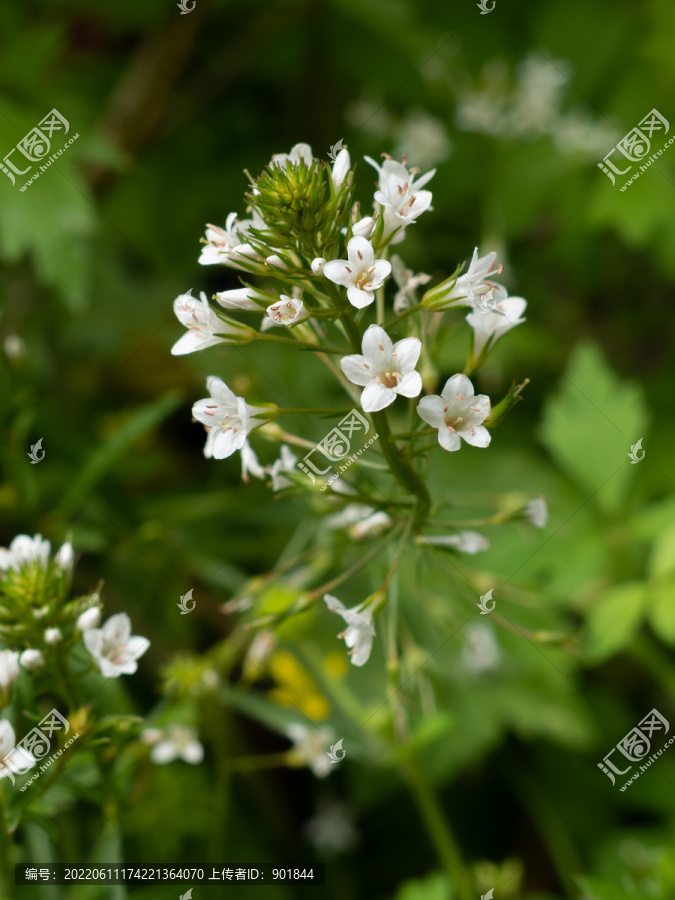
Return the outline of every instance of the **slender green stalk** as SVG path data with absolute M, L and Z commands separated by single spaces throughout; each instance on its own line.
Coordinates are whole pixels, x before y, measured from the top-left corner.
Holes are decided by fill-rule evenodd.
M 404 319 L 413 314 L 419 312 L 423 309 L 423 305 L 419 303 L 399 314 L 395 320 L 388 325 L 384 330 L 388 332 L 395 329 Z
M 424 522 L 428 514 L 431 504 L 430 497 L 424 484 L 411 465 L 405 461 L 394 444 L 385 411 L 380 411 L 371 414 L 380 438 L 380 446 L 392 472 L 408 493 L 412 493 L 417 497 L 417 501 L 414 513 L 414 527 L 420 527 Z
M 291 338 L 272 334 L 267 333 L 257 335 L 258 339 L 279 342 L 286 344 L 290 344 L 297 348 L 311 350 L 322 353 L 331 353 L 344 355 L 344 349 L 324 346 Z
M 11 894 L 11 886 L 14 880 L 14 876 L 12 862 L 12 849 L 13 843 L 12 838 L 9 834 L 8 829 L 4 806 L 4 788 L 0 785 L 0 896 L 8 898 Z

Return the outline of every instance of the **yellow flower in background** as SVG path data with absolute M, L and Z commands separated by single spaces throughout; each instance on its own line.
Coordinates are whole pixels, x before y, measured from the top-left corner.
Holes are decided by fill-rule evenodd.
M 269 692 L 269 698 L 280 705 L 288 707 L 295 706 L 313 721 L 323 721 L 330 715 L 330 704 L 311 677 L 292 654 L 285 650 L 278 650 L 269 658 L 269 670 L 271 675 L 277 683 L 278 687 Z

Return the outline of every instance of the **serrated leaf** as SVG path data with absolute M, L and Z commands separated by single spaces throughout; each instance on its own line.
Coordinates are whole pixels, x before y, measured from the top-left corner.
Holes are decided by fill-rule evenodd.
M 646 585 L 642 582 L 627 582 L 611 589 L 598 600 L 589 612 L 587 619 L 587 640 L 589 655 L 595 660 L 605 659 L 620 651 L 630 643 L 635 635 L 642 619 L 646 595 Z
M 635 385 L 620 381 L 608 366 L 599 348 L 591 344 L 581 344 L 573 352 L 558 394 L 552 397 L 545 407 L 541 434 L 543 442 L 558 464 L 578 486 L 584 494 L 606 512 L 614 512 L 621 507 L 635 469 L 627 455 L 631 446 L 644 436 L 647 420 L 641 390 Z

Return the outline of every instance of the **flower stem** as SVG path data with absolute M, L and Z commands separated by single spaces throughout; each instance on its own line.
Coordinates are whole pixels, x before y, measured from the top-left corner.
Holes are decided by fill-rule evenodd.
M 403 458 L 394 444 L 394 439 L 390 432 L 385 411 L 371 413 L 375 425 L 380 436 L 380 446 L 391 471 L 407 492 L 414 494 L 417 498 L 413 521 L 414 526 L 418 528 L 424 523 L 431 505 L 430 497 L 424 484 L 415 471 Z
M 403 763 L 403 770 L 409 789 L 416 802 L 423 821 L 436 850 L 439 860 L 443 866 L 450 882 L 455 889 L 457 900 L 474 900 L 474 895 L 465 863 L 463 861 L 454 836 L 441 808 L 438 800 L 420 764 L 413 756 Z
M 419 312 L 423 309 L 423 305 L 419 303 L 413 306 L 399 314 L 394 321 L 389 324 L 384 330 L 388 332 L 394 329 L 406 318 L 412 314 Z
M 14 880 L 12 868 L 12 838 L 8 831 L 8 827 L 4 809 L 4 788 L 0 785 L 0 896 L 5 896 L 9 897 L 11 892 L 11 886 Z
M 317 352 L 339 354 L 344 355 L 345 351 L 343 349 L 320 345 L 283 336 L 266 333 L 257 335 L 259 339 L 279 342 L 292 345 L 298 348 L 312 350 Z

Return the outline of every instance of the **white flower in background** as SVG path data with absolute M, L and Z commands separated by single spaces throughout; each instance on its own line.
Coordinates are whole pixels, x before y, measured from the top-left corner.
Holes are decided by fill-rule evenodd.
M 251 287 L 246 287 L 228 290 L 214 294 L 214 298 L 223 308 L 258 312 L 262 313 L 264 308 L 268 304 L 268 299 L 265 295 Z
M 231 319 L 222 320 L 211 307 L 204 292 L 200 293 L 200 300 L 195 299 L 189 292 L 176 298 L 174 302 L 174 312 L 179 321 L 189 330 L 173 346 L 171 350 L 172 355 L 182 355 L 202 350 L 220 343 L 237 342 L 245 338 L 245 334 L 252 330 Z
M 160 732 L 160 739 L 151 741 L 154 745 L 150 755 L 153 762 L 160 765 L 169 763 L 177 759 L 181 759 L 190 764 L 198 764 L 202 761 L 204 754 L 204 748 L 197 738 L 197 733 L 195 729 L 175 724 L 169 726 L 166 732 Z
M 227 218 L 225 229 L 211 224 L 207 225 L 205 245 L 202 249 L 198 262 L 203 265 L 223 264 L 237 269 L 239 261 L 258 260 L 258 253 L 252 246 L 241 239 L 252 226 L 259 229 L 266 227 L 264 221 L 257 210 L 253 210 L 251 219 L 239 221 L 236 213 L 230 213 Z
M 154 745 L 163 739 L 164 733 L 161 729 L 155 728 L 147 728 L 142 731 L 139 738 L 142 743 L 148 745 Z
M 308 318 L 309 314 L 304 305 L 302 300 L 289 297 L 281 293 L 279 301 L 267 307 L 266 313 L 272 324 L 290 326 L 298 323 Z
M 54 558 L 54 563 L 66 573 L 69 577 L 72 573 L 74 562 L 74 553 L 72 545 L 68 542 L 64 542 L 57 552 Z
M 459 130 L 494 136 L 502 134 L 506 125 L 504 106 L 504 97 L 486 90 L 464 92 L 456 105 L 456 123 Z
M 262 408 L 248 405 L 243 399 L 236 396 L 221 379 L 215 376 L 208 376 L 207 385 L 211 398 L 203 399 L 194 404 L 192 412 L 195 419 L 205 425 L 208 434 L 204 452 L 206 458 L 224 459 L 241 449 L 249 432 L 263 422 L 255 418 L 256 413 L 262 412 Z
M 306 143 L 297 143 L 288 154 L 273 154 L 270 166 L 276 165 L 284 169 L 289 162 L 294 165 L 299 165 L 302 159 L 308 166 L 311 165 L 313 157 L 311 146 Z
M 15 361 L 23 359 L 26 354 L 26 349 L 25 344 L 20 336 L 15 334 L 9 334 L 4 339 L 3 345 L 4 351 L 8 358 Z
M 440 396 L 434 395 L 423 397 L 417 407 L 417 411 L 421 418 L 431 426 L 438 429 L 439 444 L 448 451 L 454 451 L 460 448 L 461 438 L 473 446 L 484 448 L 489 445 L 492 436 L 481 423 L 489 416 L 491 409 L 490 401 L 488 395 L 474 395 L 474 389 L 470 380 L 462 374 L 457 374 L 449 378 Z
M 332 166 L 331 178 L 334 189 L 336 193 L 340 190 L 342 184 L 350 169 L 351 164 L 349 152 L 343 148 L 338 154 Z
M 363 610 L 364 604 L 360 604 L 348 610 L 338 599 L 331 595 L 325 594 L 324 599 L 330 611 L 341 616 L 348 627 L 337 638 L 344 638 L 353 665 L 363 666 L 369 658 L 375 633 L 372 623 L 373 609 L 372 605 Z
M 527 301 L 519 297 L 508 297 L 497 303 L 493 311 L 485 312 L 481 309 L 475 308 L 466 316 L 466 320 L 474 331 L 473 358 L 477 359 L 486 347 L 491 350 L 497 340 L 514 327 L 524 322 L 523 314 L 527 305 Z
M 305 823 L 303 830 L 306 838 L 316 849 L 324 853 L 336 854 L 350 850 L 355 846 L 358 840 L 358 834 L 344 804 L 337 802 L 331 802 L 320 809 L 318 813 Z
M 97 606 L 93 606 L 80 613 L 76 622 L 76 630 L 84 632 L 98 626 L 101 619 L 101 609 Z
M 418 396 L 422 389 L 422 380 L 420 375 L 415 369 L 421 350 L 421 341 L 416 338 L 405 338 L 394 344 L 381 326 L 373 324 L 368 327 L 362 339 L 362 355 L 356 354 L 343 357 L 340 361 L 341 368 L 348 379 L 355 384 L 365 386 L 361 396 L 361 405 L 365 412 L 374 412 L 385 408 L 395 401 L 397 394 L 410 398 Z
M 246 440 L 241 448 L 242 474 L 242 480 L 247 484 L 249 472 L 254 477 L 260 479 L 264 479 L 266 472 L 265 468 L 261 465 L 255 452 Z
M 19 535 L 14 538 L 8 548 L 0 548 L 0 571 L 6 571 L 12 569 L 18 572 L 24 564 L 37 563 L 45 569 L 48 565 L 51 546 L 49 541 L 42 539 L 41 535 L 37 534 L 33 537 L 26 535 Z
M 381 510 L 377 511 L 371 506 L 360 504 L 352 503 L 347 505 L 340 512 L 329 515 L 324 520 L 325 526 L 332 530 L 346 529 L 349 537 L 355 540 L 359 540 L 367 536 L 375 536 L 391 526 L 393 521 L 387 513 Z
M 490 626 L 480 623 L 469 623 L 466 628 L 465 638 L 460 657 L 460 663 L 465 670 L 474 675 L 498 669 L 501 659 L 501 651 Z
M 447 159 L 451 155 L 452 145 L 447 134 L 446 126 L 443 122 L 421 109 L 410 110 L 398 125 L 394 132 L 397 143 L 393 155 L 402 157 L 406 156 L 422 167 L 432 166 Z
M 524 511 L 525 518 L 535 527 L 542 528 L 546 526 L 548 519 L 548 510 L 545 498 L 542 496 L 529 502 Z
M 602 122 L 596 121 L 586 112 L 582 110 L 573 110 L 564 116 L 560 116 L 554 123 L 551 132 L 556 150 L 564 154 L 582 154 L 590 159 L 601 158 L 605 155 L 607 148 L 616 144 L 619 134 L 613 126 L 609 126 Z
M 6 700 L 9 693 L 9 689 L 18 676 L 20 670 L 19 665 L 19 653 L 8 649 L 0 651 L 0 695 Z
M 290 449 L 287 445 L 282 445 L 280 451 L 280 457 L 269 467 L 265 471 L 271 476 L 272 482 L 272 490 L 275 492 L 293 484 L 291 480 L 283 476 L 283 472 L 293 472 L 298 458 Z
M 15 732 L 10 722 L 5 719 L 0 719 L 0 779 L 9 776 L 14 783 L 14 772 L 23 773 L 34 767 L 37 759 L 31 753 L 16 745 Z
M 293 752 L 303 764 L 309 766 L 317 777 L 324 777 L 331 771 L 332 767 L 330 759 L 327 755 L 327 749 L 332 739 L 332 734 L 330 730 L 296 723 L 288 726 L 286 732 L 288 736 L 294 743 Z
M 45 617 L 49 613 L 50 609 L 48 605 L 43 606 L 43 607 L 33 610 L 32 614 L 35 619 L 40 619 Z
M 92 628 L 83 632 L 83 640 L 86 647 L 97 663 L 103 676 L 107 678 L 117 677 L 122 674 L 134 674 L 137 669 L 137 661 L 147 650 L 150 645 L 149 640 L 143 637 L 131 635 L 131 624 L 128 614 L 120 613 L 110 617 L 101 628 Z
M 482 535 L 473 531 L 463 531 L 453 535 L 443 536 L 419 536 L 415 542 L 421 545 L 430 544 L 437 546 L 441 546 L 452 547 L 467 554 L 471 555 L 488 550 L 490 545 L 488 540 Z
M 413 271 L 407 268 L 402 260 L 398 255 L 394 254 L 391 259 L 393 277 L 399 289 L 394 298 L 394 312 L 398 314 L 409 308 L 416 303 L 416 291 L 419 286 L 427 283 L 431 280 L 431 276 L 423 273 L 414 275 Z
M 19 663 L 22 668 L 29 670 L 35 670 L 41 668 L 44 664 L 44 657 L 40 650 L 34 649 L 26 649 L 19 655 Z
M 44 635 L 44 640 L 46 644 L 50 645 L 54 645 L 62 640 L 62 634 L 60 630 L 56 627 L 52 627 L 45 630 Z
M 562 60 L 550 61 L 538 55 L 530 55 L 518 67 L 518 83 L 513 95 L 512 106 L 508 116 L 508 128 L 514 134 L 520 136 L 541 135 L 549 132 L 558 117 L 562 92 L 569 81 L 568 74 L 569 64 Z
M 348 260 L 334 260 L 324 263 L 323 273 L 332 282 L 347 287 L 348 301 L 357 308 L 362 308 L 372 303 L 374 299 L 374 291 L 380 288 L 391 271 L 391 265 L 387 260 L 381 259 L 375 260 L 372 245 L 367 239 L 357 236 L 349 240 L 347 248 Z
M 326 262 L 325 258 L 321 257 L 317 257 L 312 261 L 311 265 L 311 269 L 313 273 L 317 275 L 321 273 Z

